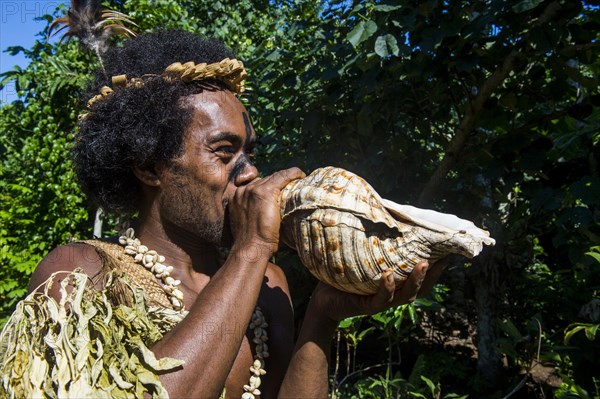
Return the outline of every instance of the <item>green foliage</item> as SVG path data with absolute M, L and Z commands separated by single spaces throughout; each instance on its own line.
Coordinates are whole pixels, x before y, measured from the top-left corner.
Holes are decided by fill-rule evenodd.
M 600 325 L 600 293 L 596 289 L 592 300 L 582 306 L 577 316 L 578 320 L 587 320 L 570 323 L 564 330 L 564 347 L 556 347 L 556 351 L 561 355 L 560 369 L 563 382 L 555 394 L 557 398 L 600 398 L 600 380 L 597 373 L 597 360 L 600 355 L 600 343 L 597 339 L 597 332 Z M 597 245 L 585 253 L 594 259 L 596 268 L 600 266 L 599 249 Z M 585 334 L 577 334 L 581 332 Z
M 428 398 L 435 399 L 464 399 L 468 398 L 468 395 L 459 395 L 454 393 L 450 393 L 442 396 L 441 388 L 439 383 L 435 384 L 434 382 L 427 378 L 421 375 L 421 380 L 425 382 L 428 389 L 427 395 L 421 393 L 415 392 L 410 392 L 410 397 L 428 399 Z
M 23 50 L 32 63 L 25 69 L 17 68 L 4 74 L 2 84 L 13 81 L 19 98 L 10 104 L 2 104 L 0 110 L 0 151 L 3 155 L 0 165 L 0 249 L 0 261 L 2 265 L 0 289 L 0 319 L 5 319 L 25 293 L 29 276 L 40 259 L 53 247 L 67 242 L 78 234 L 85 233 L 88 215 L 70 163 L 68 153 L 73 140 L 73 130 L 79 110 L 77 99 L 71 94 L 82 89 L 89 73 L 90 58 L 79 51 L 75 43 L 58 45 L 59 51 L 51 46 L 38 41 L 32 50 Z
M 596 334 L 600 325 L 600 324 L 582 323 L 572 323 L 566 328 L 565 333 L 565 345 L 568 344 L 572 336 L 576 333 L 580 331 L 584 332 L 587 339 L 591 341 L 596 340 Z
M 186 8 L 177 1 L 173 0 L 156 0 L 152 1 L 144 0 L 130 0 L 123 3 L 123 10 L 138 25 L 136 32 L 140 33 L 152 30 L 158 27 L 165 28 L 176 28 L 193 31 L 198 24 L 198 20 L 190 16 Z
M 450 356 L 444 361 L 445 354 L 435 354 L 430 357 L 423 354 L 418 356 L 407 379 L 398 369 L 402 362 L 402 347 L 409 337 L 414 334 L 420 318 L 419 314 L 436 308 L 439 304 L 429 299 L 419 299 L 412 304 L 395 307 L 368 317 L 355 317 L 342 320 L 338 327 L 347 343 L 346 375 L 335 382 L 332 397 L 373 398 L 451 398 L 468 397 L 453 393 L 442 394 L 440 379 L 449 373 L 454 377 L 466 378 L 469 372 L 462 370 Z M 387 360 L 378 364 L 357 366 L 356 355 L 359 344 L 375 334 L 379 335 L 379 341 L 386 341 Z M 383 353 L 381 344 L 377 344 L 379 349 Z M 338 340 L 338 352 L 340 344 Z
M 394 309 L 372 317 L 346 320 L 339 327 L 346 344 L 347 382 L 336 388 L 347 397 L 380 397 L 401 393 L 418 397 L 459 397 L 456 387 L 467 387 L 474 398 L 507 396 L 537 359 L 554 365 L 562 383 L 556 387 L 539 384 L 547 397 L 598 397 L 598 379 L 590 371 L 600 368 L 596 321 L 585 312 L 600 295 L 600 177 L 598 172 L 600 141 L 600 95 L 598 91 L 600 11 L 595 2 L 539 0 L 443 1 L 269 1 L 113 0 L 106 5 L 132 15 L 141 31 L 170 26 L 216 36 L 238 51 L 250 71 L 249 92 L 243 99 L 250 110 L 260 141 L 257 162 L 264 174 L 296 164 L 307 171 L 328 164 L 344 167 L 366 178 L 383 197 L 454 213 L 489 228 L 498 245 L 472 261 L 456 260 L 447 274 L 445 303 L 433 303 L 442 320 L 431 328 L 440 342 L 427 339 L 419 324 L 434 310 L 411 306 Z M 93 213 L 77 188 L 67 156 L 75 120 L 81 108 L 72 95 L 82 88 L 96 62 L 73 42 L 54 46 L 38 42 L 32 49 L 20 49 L 33 61 L 29 67 L 4 73 L 2 85 L 14 81 L 20 99 L 0 108 L 0 244 L 2 316 L 6 315 L 25 291 L 29 274 L 44 252 L 74 237 L 89 237 Z M 469 356 L 446 344 L 455 329 L 442 311 L 451 308 L 478 331 L 478 366 L 473 365 Z M 277 260 L 287 269 L 296 303 L 304 304 L 311 293 L 295 258 L 283 253 Z M 359 348 L 373 344 L 386 347 L 375 360 L 364 355 Z M 416 347 L 425 351 L 400 366 L 400 354 Z M 512 375 L 494 382 L 503 355 Z
M 544 337 L 541 324 L 537 317 L 535 317 L 527 322 L 527 334 L 521 333 L 511 320 L 506 320 L 500 323 L 500 327 L 505 336 L 497 340 L 498 350 L 505 355 L 510 366 L 515 367 L 520 370 L 524 370 L 530 372 L 535 363 L 539 363 Z
M 589 392 L 573 382 L 573 380 L 569 378 L 565 378 L 564 381 L 559 388 L 554 393 L 554 398 L 559 399 L 596 399 L 600 398 L 600 380 L 594 377 L 594 389 L 593 394 Z

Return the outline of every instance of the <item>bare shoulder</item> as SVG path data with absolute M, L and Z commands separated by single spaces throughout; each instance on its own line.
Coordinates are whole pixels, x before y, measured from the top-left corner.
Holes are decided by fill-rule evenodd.
M 49 294 L 57 300 L 60 296 L 60 282 L 68 273 L 73 271 L 78 268 L 82 269 L 86 274 L 92 278 L 100 274 L 102 267 L 102 262 L 94 247 L 84 243 L 71 243 L 54 249 L 43 258 L 36 268 L 31 277 L 29 285 L 29 292 L 33 292 L 55 273 L 60 272 L 66 272 L 64 277 L 59 275 L 50 289 Z

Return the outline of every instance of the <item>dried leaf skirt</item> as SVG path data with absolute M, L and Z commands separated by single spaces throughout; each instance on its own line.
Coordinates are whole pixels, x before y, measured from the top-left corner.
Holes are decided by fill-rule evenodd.
M 157 398 L 167 398 L 168 394 L 158 378 L 158 373 L 178 367 L 184 362 L 168 358 L 157 360 L 149 348 L 184 318 L 184 313 L 160 306 L 148 307 L 143 288 L 132 285 L 123 273 L 112 271 L 107 274 L 103 290 L 99 291 L 87 287 L 92 284 L 87 275 L 75 271 L 61 282 L 61 299 L 58 303 L 47 295 L 47 289 L 57 277 L 56 273 L 39 289 L 20 302 L 0 335 L 0 398 L 142 398 L 146 392 Z M 129 304 L 124 304 L 116 298 L 125 290 L 129 290 L 133 301 Z M 67 284 L 73 284 L 73 290 L 67 294 Z

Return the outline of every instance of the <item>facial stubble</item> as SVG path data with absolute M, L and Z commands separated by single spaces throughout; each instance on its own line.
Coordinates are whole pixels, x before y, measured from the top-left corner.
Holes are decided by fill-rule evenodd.
M 176 162 L 171 165 L 171 173 L 170 180 L 171 184 L 170 191 L 167 195 L 160 196 L 160 206 L 171 224 L 198 237 L 202 241 L 215 245 L 223 245 L 225 240 L 224 235 L 225 218 L 222 210 L 216 209 L 216 205 L 207 190 L 200 190 L 193 188 L 200 183 L 189 178 L 189 172 L 183 167 Z M 215 220 L 210 220 L 209 214 L 218 214 Z

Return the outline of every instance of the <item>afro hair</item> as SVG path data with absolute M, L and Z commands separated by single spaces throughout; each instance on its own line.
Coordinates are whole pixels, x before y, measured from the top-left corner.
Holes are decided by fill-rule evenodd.
M 202 84 L 185 83 L 179 80 L 166 80 L 160 77 L 167 66 L 175 62 L 215 63 L 227 58 L 234 58 L 233 52 L 222 43 L 213 39 L 202 37 L 180 30 L 160 30 L 141 35 L 126 42 L 124 46 L 112 48 L 103 57 L 105 73 L 97 73 L 95 81 L 87 94 L 88 99 L 97 94 L 102 86 L 111 86 L 111 77 L 126 74 L 128 79 L 139 77 L 144 81 L 144 85 L 115 88 L 113 94 L 93 103 L 89 113 L 80 122 L 78 135 L 73 151 L 74 164 L 80 184 L 89 199 L 110 213 L 131 214 L 140 206 L 141 192 L 140 184 L 132 172 L 134 167 L 153 167 L 172 159 L 181 153 L 185 130 L 191 119 L 191 115 L 181 98 L 203 91 Z

